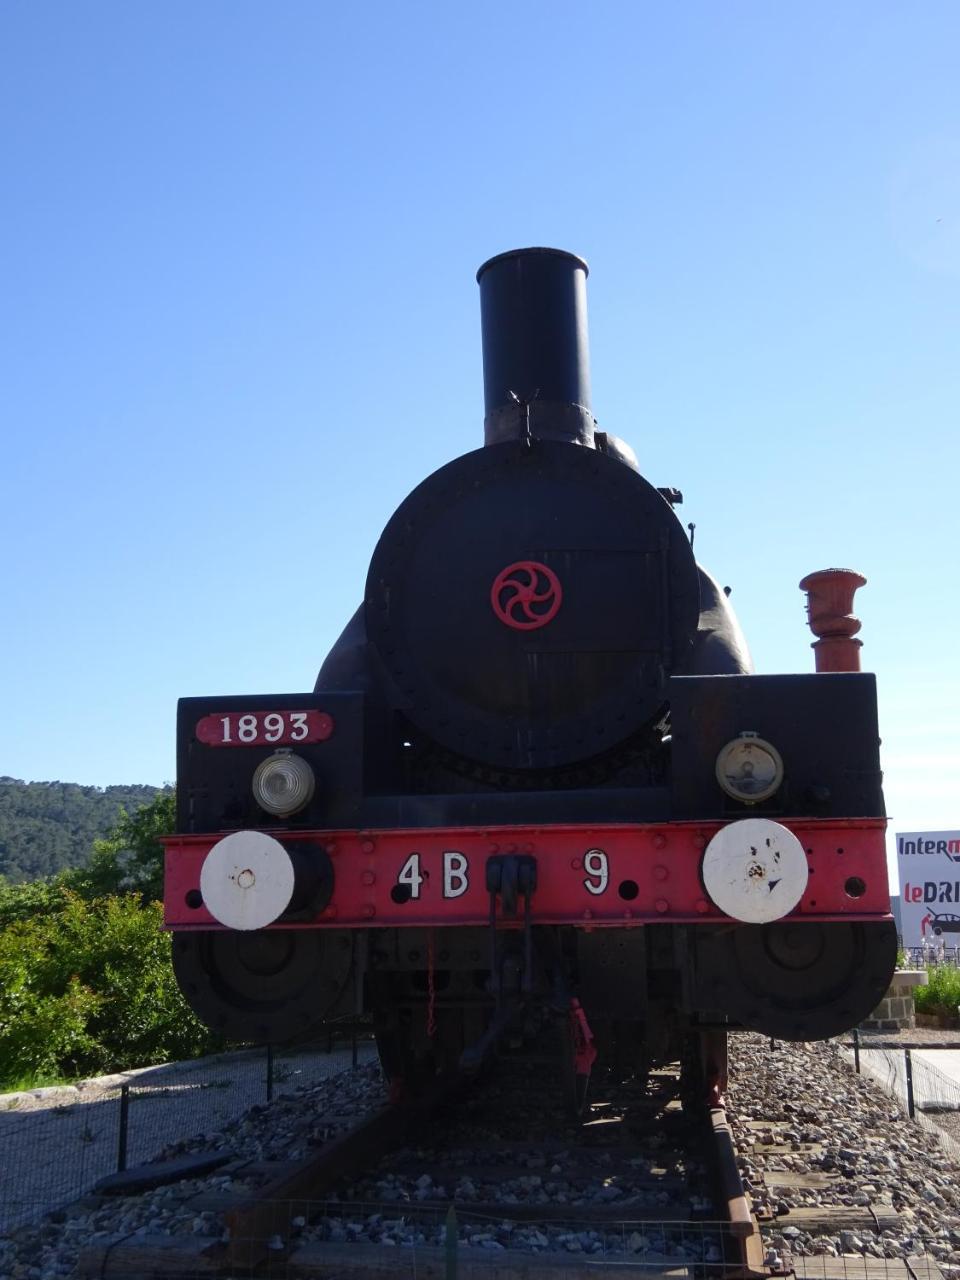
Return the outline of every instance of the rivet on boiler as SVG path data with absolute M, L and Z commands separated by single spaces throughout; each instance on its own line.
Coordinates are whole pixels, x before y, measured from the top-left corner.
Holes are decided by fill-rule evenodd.
M 361 877 L 362 883 L 366 886 L 371 886 L 375 883 L 376 877 L 374 872 L 368 870 L 363 872 Z
M 669 901 L 662 899 L 657 899 L 655 903 L 655 908 L 657 912 L 662 914 L 667 912 L 669 909 Z
M 369 918 L 375 916 L 375 905 L 368 903 L 363 905 L 362 912 L 363 916 Z
M 656 865 L 653 870 L 654 877 L 656 880 L 661 882 L 667 880 L 669 873 L 667 867 L 662 865 Z
M 361 842 L 361 848 L 362 852 L 369 854 L 373 853 L 375 849 L 375 842 L 368 839 Z

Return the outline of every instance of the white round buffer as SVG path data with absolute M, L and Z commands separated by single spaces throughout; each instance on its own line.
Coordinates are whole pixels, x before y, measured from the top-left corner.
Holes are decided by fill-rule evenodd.
M 290 856 L 279 841 L 261 832 L 243 830 L 224 837 L 213 846 L 201 866 L 200 889 L 204 904 L 218 922 L 236 930 L 256 930 L 269 925 L 281 915 L 290 903 L 294 889 L 294 869 Z
M 781 919 L 798 904 L 807 886 L 809 871 L 804 847 L 794 834 L 779 823 L 764 818 L 751 818 L 734 822 L 720 829 L 708 844 L 703 857 L 702 870 L 704 885 L 712 901 L 728 916 L 746 923 L 765 923 Z

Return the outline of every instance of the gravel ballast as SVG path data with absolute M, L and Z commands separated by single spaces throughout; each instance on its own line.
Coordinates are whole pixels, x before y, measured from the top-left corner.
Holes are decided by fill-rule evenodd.
M 900 1259 L 926 1254 L 936 1259 L 944 1273 L 960 1273 L 960 1165 L 933 1129 L 910 1119 L 898 1102 L 865 1077 L 856 1075 L 838 1043 L 788 1044 L 747 1035 L 734 1040 L 728 1110 L 740 1157 L 741 1169 L 757 1209 L 775 1215 L 763 1234 L 775 1254 L 849 1256 Z M 791 1219 L 791 1210 L 840 1208 L 875 1218 L 868 1230 L 808 1230 Z

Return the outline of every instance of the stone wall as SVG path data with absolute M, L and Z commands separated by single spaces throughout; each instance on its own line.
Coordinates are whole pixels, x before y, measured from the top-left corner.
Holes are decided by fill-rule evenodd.
M 925 970 L 903 970 L 895 973 L 886 994 L 871 1016 L 860 1024 L 861 1030 L 872 1031 L 894 1031 L 912 1029 L 916 1026 L 913 992 L 914 987 L 926 984 L 927 975 Z

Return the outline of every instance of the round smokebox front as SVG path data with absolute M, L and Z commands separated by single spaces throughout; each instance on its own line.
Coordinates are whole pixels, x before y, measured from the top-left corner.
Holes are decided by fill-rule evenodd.
M 662 496 L 635 472 L 593 450 L 574 445 L 541 442 L 500 444 L 470 453 L 434 473 L 405 500 L 387 526 L 375 550 L 366 584 L 366 629 L 394 685 L 396 701 L 414 723 L 442 745 L 469 758 L 502 767 L 547 768 L 593 757 L 641 729 L 663 704 L 668 674 L 681 667 L 692 645 L 699 613 L 697 569 L 683 528 Z

